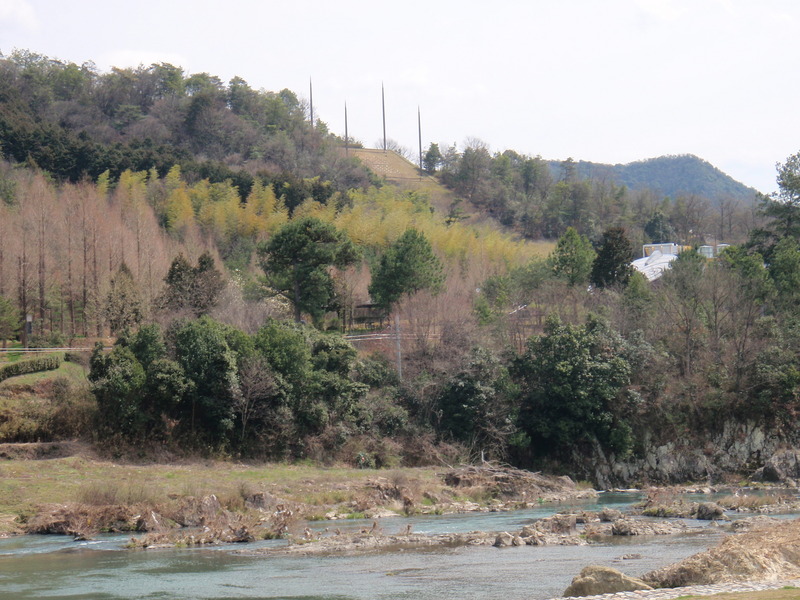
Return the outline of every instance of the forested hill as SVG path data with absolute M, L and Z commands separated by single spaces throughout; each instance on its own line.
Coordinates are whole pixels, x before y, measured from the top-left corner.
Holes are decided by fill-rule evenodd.
M 336 210 L 351 202 L 351 194 L 385 186 L 380 174 L 353 153 L 344 152 L 344 140 L 329 131 L 324 122 L 310 120 L 306 103 L 290 90 L 256 90 L 238 76 L 225 83 L 211 73 L 185 73 L 182 68 L 164 63 L 99 73 L 92 63 L 66 63 L 27 51 L 15 51 L 7 56 L 0 54 L 0 159 L 43 170 L 58 183 L 107 180 L 116 183 L 126 172 L 145 173 L 149 181 L 163 180 L 175 166 L 186 186 L 215 186 L 214 202 L 229 185 L 245 205 L 252 191 L 268 185 L 289 216 L 308 199 Z M 424 157 L 427 185 L 433 182 L 448 188 L 441 201 L 418 180 L 399 186 L 403 193 L 425 200 L 448 221 L 486 222 L 502 234 L 510 232 L 530 240 L 557 239 L 571 226 L 596 241 L 611 226 L 624 226 L 633 239 L 645 241 L 647 224 L 659 213 L 666 217 L 677 240 L 689 244 L 702 244 L 713 238 L 731 241 L 746 239 L 753 193 L 706 162 L 691 156 L 667 157 L 623 165 L 602 165 L 568 160 L 555 165 L 537 156 L 527 156 L 511 150 L 492 153 L 481 140 L 467 139 L 463 148 L 430 146 Z M 219 251 L 228 265 L 246 263 L 249 251 L 236 236 L 226 236 L 228 244 Z M 0 181 L 0 197 L 9 202 L 10 187 Z M 193 198 L 194 217 L 200 217 L 201 201 Z M 727 204 L 723 212 L 712 210 L 714 202 Z
M 612 165 L 585 161 L 574 162 L 578 177 L 589 179 L 609 179 L 619 185 L 624 185 L 633 190 L 649 189 L 671 198 L 692 194 L 713 200 L 732 199 L 748 202 L 754 199 L 756 190 L 737 181 L 708 162 L 692 154 L 665 156 L 623 164 Z M 564 161 L 550 161 L 550 167 L 555 177 L 564 171 Z
M 364 187 L 369 182 L 367 173 L 356 161 L 342 160 L 338 141 L 321 122 L 310 125 L 304 102 L 288 89 L 274 92 L 253 89 L 242 79 L 236 76 L 227 84 L 208 72 L 187 74 L 179 67 L 164 63 L 99 73 L 91 62 L 80 65 L 58 61 L 29 51 L 16 50 L 8 56 L 0 55 L 0 154 L 9 161 L 38 166 L 59 181 L 95 180 L 106 171 L 115 179 L 127 170 L 146 171 L 153 169 L 162 178 L 176 164 L 189 181 L 207 180 L 212 183 L 232 182 L 244 200 L 257 180 L 270 183 L 281 192 L 289 209 L 309 196 L 324 200 L 334 192 Z
M 133 456 L 163 443 L 204 456 L 278 460 L 307 459 L 369 467 L 468 462 L 481 457 L 534 468 L 562 465 L 564 473 L 622 484 L 750 477 L 752 468 L 779 449 L 799 446 L 800 382 L 800 207 L 789 199 L 800 196 L 800 152 L 778 167 L 779 197 L 761 197 L 757 208 L 722 191 L 726 176 L 695 157 L 672 157 L 615 167 L 563 160 L 556 173 L 546 160 L 468 140 L 463 148 L 429 146 L 419 177 L 397 173 L 386 155 L 371 167 L 317 120 L 312 124 L 304 102 L 290 91 L 253 90 L 241 77 L 228 81 L 165 64 L 99 73 L 90 65 L 63 63 L 24 51 L 0 60 L 0 342 L 65 347 L 120 336 L 110 354 L 98 347 L 90 360 L 89 386 L 53 382 L 44 398 L 0 396 L 0 442 L 48 441 L 66 436 L 108 441 L 108 456 L 128 446 Z M 684 251 L 654 287 L 631 270 L 629 262 L 644 242 L 670 242 L 698 246 L 722 241 L 730 246 L 716 261 Z M 398 336 L 363 341 L 359 350 L 333 331 L 365 327 L 385 335 L 388 315 Z M 677 458 L 652 469 L 665 444 L 674 444 Z M 448 188 L 435 198 L 434 184 Z

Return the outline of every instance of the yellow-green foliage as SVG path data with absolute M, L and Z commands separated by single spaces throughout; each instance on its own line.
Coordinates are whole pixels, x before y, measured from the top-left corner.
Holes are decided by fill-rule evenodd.
M 293 218 L 314 216 L 346 232 L 356 244 L 380 251 L 396 241 L 408 228 L 413 227 L 424 233 L 438 253 L 447 261 L 463 266 L 470 264 L 491 268 L 517 266 L 525 263 L 535 256 L 545 256 L 551 248 L 520 240 L 488 224 L 475 226 L 458 222 L 447 224 L 444 213 L 433 211 L 425 191 L 404 191 L 391 186 L 350 191 L 345 198 L 335 195 L 324 205 L 310 198 L 295 208 Z M 161 198 L 154 207 L 168 231 L 180 238 L 195 224 L 219 244 L 227 244 L 237 237 L 246 237 L 254 242 L 266 238 L 290 219 L 282 198 L 276 197 L 272 187 L 256 181 L 245 203 L 241 202 L 238 189 L 229 182 L 213 183 L 202 180 L 190 186 L 183 180 L 179 166 L 174 166 L 159 184 L 155 173 L 124 171 L 115 187 L 115 200 L 128 210 L 142 206 L 143 199 L 148 198 L 148 187 L 155 183 L 163 187 Z M 108 188 L 107 177 L 98 180 L 98 188 L 102 191 Z
M 98 177 L 97 182 L 97 190 L 99 195 L 104 196 L 107 194 L 110 186 L 110 174 L 109 170 L 106 170 Z
M 227 239 L 238 234 L 238 214 L 241 205 L 237 189 L 226 182 L 210 184 L 207 180 L 203 180 L 193 186 L 189 192 L 192 199 L 192 205 L 197 215 L 198 221 L 205 231 L 214 235 L 219 239 Z
M 121 174 L 115 190 L 115 200 L 119 202 L 127 208 L 136 206 L 146 197 L 146 186 L 148 177 L 148 173 L 144 171 L 138 172 L 134 172 L 127 170 Z M 98 193 L 104 194 L 102 182 L 98 179 Z
M 418 192 L 404 192 L 388 186 L 380 188 L 370 188 L 365 191 L 352 191 L 349 195 L 350 205 L 337 213 L 332 206 L 322 206 L 314 202 L 308 202 L 303 205 L 304 212 L 332 222 L 340 229 L 345 230 L 354 242 L 377 249 L 383 249 L 398 239 L 408 228 L 413 227 L 423 232 L 437 251 L 447 259 L 496 263 L 509 266 L 523 264 L 534 256 L 546 254 L 537 246 L 514 238 L 489 225 L 475 226 L 458 223 L 447 224 L 443 215 L 432 211 L 426 197 Z
M 241 212 L 241 230 L 243 235 L 256 237 L 260 234 L 273 232 L 288 221 L 288 212 L 282 200 L 277 199 L 271 186 L 264 186 L 256 181 Z
M 192 186 L 189 192 L 198 222 L 206 233 L 210 234 L 219 243 L 227 243 L 237 237 L 245 237 L 254 241 L 262 238 L 276 230 L 288 220 L 288 212 L 282 201 L 276 198 L 271 185 L 264 186 L 259 182 L 255 183 L 245 203 L 241 203 L 238 189 L 228 182 L 211 184 L 206 179 Z

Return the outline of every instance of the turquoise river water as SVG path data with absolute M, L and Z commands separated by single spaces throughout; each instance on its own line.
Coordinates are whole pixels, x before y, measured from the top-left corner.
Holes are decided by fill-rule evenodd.
M 535 600 L 559 596 L 581 568 L 589 564 L 607 564 L 635 576 L 676 561 L 715 544 L 721 535 L 717 526 L 690 520 L 688 533 L 675 536 L 638 536 L 585 546 L 545 547 L 526 546 L 499 549 L 491 547 L 468 547 L 383 553 L 358 556 L 309 557 L 261 556 L 251 551 L 263 546 L 287 544 L 284 540 L 212 548 L 184 549 L 127 550 L 123 547 L 129 536 L 105 536 L 92 541 L 77 542 L 61 536 L 25 536 L 0 540 L 0 599 L 100 600 L 123 599 L 260 599 L 329 600 L 501 598 Z M 519 530 L 525 524 L 567 508 L 597 509 L 605 505 L 623 509 L 636 498 L 622 494 L 602 494 L 597 501 L 573 502 L 566 505 L 545 505 L 536 510 L 385 519 L 380 524 L 387 533 L 399 532 L 410 521 L 417 533 Z M 315 527 L 361 528 L 373 522 L 343 522 L 311 524 Z

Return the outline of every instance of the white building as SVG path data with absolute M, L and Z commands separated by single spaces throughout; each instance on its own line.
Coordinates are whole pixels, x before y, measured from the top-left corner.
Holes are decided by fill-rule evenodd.
M 664 272 L 670 268 L 670 263 L 677 258 L 677 252 L 678 246 L 674 244 L 659 244 L 655 246 L 674 246 L 675 253 L 665 253 L 658 249 L 654 249 L 648 255 L 646 251 L 644 257 L 633 261 L 632 265 L 636 270 L 640 272 L 651 282 L 661 277 Z

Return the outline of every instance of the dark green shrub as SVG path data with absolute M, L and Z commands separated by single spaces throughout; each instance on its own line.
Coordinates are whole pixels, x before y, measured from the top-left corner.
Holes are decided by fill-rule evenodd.
M 63 361 L 63 354 L 52 354 L 54 355 L 39 356 L 29 359 L 6 364 L 0 366 L 0 381 L 13 377 L 25 374 L 43 371 L 58 369 Z
M 96 398 L 101 424 L 108 432 L 130 434 L 134 433 L 140 428 L 143 417 L 140 409 L 146 373 L 129 348 L 116 346 L 109 355 L 102 355 L 97 352 L 93 356 L 92 370 L 89 377 L 92 384 L 92 392 Z

